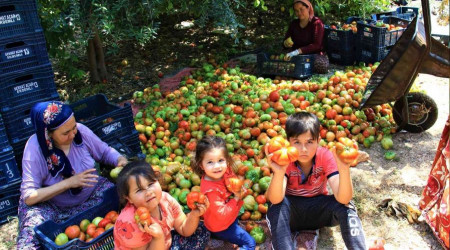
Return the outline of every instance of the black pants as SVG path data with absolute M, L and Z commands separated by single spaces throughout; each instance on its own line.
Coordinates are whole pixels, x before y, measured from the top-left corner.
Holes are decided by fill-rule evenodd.
M 271 205 L 268 210 L 267 217 L 272 236 L 272 245 L 275 250 L 279 249 L 286 250 L 294 249 L 294 241 L 291 237 L 291 231 L 308 230 L 314 230 L 324 227 L 340 225 L 342 236 L 347 248 L 350 249 L 366 249 L 364 233 L 362 227 L 361 222 L 354 208 L 349 207 L 337 202 L 334 196 L 330 195 L 326 196 L 322 195 L 323 196 L 311 197 L 286 196 L 281 203 Z

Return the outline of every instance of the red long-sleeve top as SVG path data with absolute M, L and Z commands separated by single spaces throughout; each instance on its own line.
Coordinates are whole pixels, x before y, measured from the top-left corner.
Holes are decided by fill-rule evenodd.
M 206 180 L 204 175 L 202 178 L 200 186 L 201 192 L 205 194 L 208 199 L 210 204 L 207 210 L 203 215 L 205 227 L 212 232 L 219 232 L 224 230 L 228 228 L 236 219 L 243 204 L 242 200 L 237 201 L 236 199 L 228 199 L 232 194 L 227 190 L 225 182 L 226 178 L 234 177 L 235 175 L 229 167 L 221 180 L 215 181 Z
M 300 48 L 303 54 L 310 54 L 322 52 L 323 46 L 324 26 L 322 22 L 318 17 L 314 16 L 305 28 L 300 28 L 300 20 L 296 19 L 292 21 L 286 33 L 285 38 L 291 37 L 294 43 L 293 47 L 289 49 L 296 49 Z

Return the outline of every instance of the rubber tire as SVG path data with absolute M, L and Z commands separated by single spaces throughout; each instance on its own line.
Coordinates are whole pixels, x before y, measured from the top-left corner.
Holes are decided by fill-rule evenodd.
M 425 94 L 418 92 L 407 93 L 407 100 L 409 111 L 410 121 L 411 119 L 411 109 L 416 108 L 423 104 L 428 111 L 418 122 L 414 123 L 409 123 L 405 125 L 404 129 L 409 132 L 414 133 L 420 133 L 428 129 L 433 126 L 437 119 L 438 115 L 438 108 L 434 100 L 430 97 Z M 394 106 L 393 117 L 397 124 L 401 124 L 403 120 L 402 117 L 402 110 L 404 105 L 403 101 L 400 100 L 395 102 Z

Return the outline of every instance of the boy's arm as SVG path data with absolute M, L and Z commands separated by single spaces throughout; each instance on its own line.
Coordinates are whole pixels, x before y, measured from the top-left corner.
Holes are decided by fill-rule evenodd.
M 343 163 L 337 156 L 334 148 L 330 150 L 334 156 L 334 160 L 336 161 L 339 174 L 333 176 L 328 179 L 329 184 L 337 201 L 342 204 L 348 204 L 353 196 L 353 189 L 352 182 L 350 174 L 350 164 Z
M 273 172 L 270 184 L 265 194 L 266 198 L 273 204 L 277 204 L 279 203 L 284 199 L 287 182 L 287 178 L 285 176 L 286 170 L 288 166 L 289 165 L 283 166 L 281 166 L 271 161 L 272 154 L 268 154 L 267 147 L 266 145 L 265 149 L 266 159 L 269 166 L 272 170 Z

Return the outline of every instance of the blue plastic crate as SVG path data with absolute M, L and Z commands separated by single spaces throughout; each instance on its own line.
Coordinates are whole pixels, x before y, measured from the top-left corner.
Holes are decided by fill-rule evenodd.
M 372 14 L 371 16 L 373 20 L 379 20 L 384 17 L 395 17 L 397 14 L 397 10 L 393 10 L 395 11 L 387 11 L 385 12 Z
M 10 185 L 21 181 L 21 175 L 18 169 L 14 155 L 12 150 L 2 153 L 0 153 L 0 189 L 2 189 L 8 185 Z
M 14 108 L 2 113 L 3 118 L 6 129 L 10 142 L 12 146 L 16 143 L 30 136 L 34 133 L 34 128 L 31 121 L 30 112 L 33 105 L 38 102 L 44 101 L 59 100 L 59 97 L 53 97 L 48 98 L 40 99 L 34 99 L 33 101 L 29 101 L 23 105 L 14 107 Z
M 283 76 L 295 78 L 302 79 L 310 77 L 313 73 L 314 55 L 298 55 L 293 57 L 287 61 L 274 59 L 270 59 L 272 55 L 268 53 L 259 53 L 257 56 L 258 73 L 261 75 L 270 76 Z
M 106 123 L 110 120 L 116 120 L 125 117 L 129 117 L 131 110 L 131 106 L 129 103 L 125 103 L 124 108 L 113 104 L 108 101 L 105 95 L 101 94 L 97 94 L 84 99 L 70 105 L 74 113 L 76 120 L 90 128 L 93 132 L 100 128 Z
M 0 3 L 0 39 L 6 39 L 23 35 L 42 31 L 37 11 L 36 0 L 18 0 L 6 1 L 2 0 Z
M 356 51 L 356 62 L 360 62 L 371 63 L 378 62 L 382 60 L 386 57 L 390 50 L 392 46 L 379 47 L 375 47 L 362 44 L 364 45 L 358 45 Z
M 26 137 L 21 139 L 16 141 L 16 142 L 11 144 L 11 145 L 13 149 L 14 155 L 19 172 L 22 172 L 22 161 L 24 149 L 29 137 Z M 33 132 L 34 134 L 34 131 Z
M 22 70 L 41 65 L 49 64 L 49 61 L 44 34 L 42 32 L 39 32 L 26 35 L 15 38 L 12 38 L 4 40 L 0 40 L 0 74 L 4 74 Z
M 13 216 L 17 216 L 18 212 L 18 208 L 20 195 L 20 182 L 18 182 L 4 189 L 0 190 L 0 225 L 5 223 L 8 222 L 8 217 Z
M 382 20 L 387 24 L 393 24 L 404 28 L 389 31 L 384 27 L 376 27 L 375 24 L 376 22 L 374 21 L 370 23 L 365 23 L 361 21 L 357 22 L 357 27 L 358 31 L 357 38 L 357 44 L 362 44 L 374 47 L 382 47 L 394 45 L 401 36 L 406 29 L 410 21 L 394 17 L 386 17 Z
M 0 114 L 0 153 L 1 153 L 13 150 L 9 142 L 7 134 L 6 129 L 3 122 L 2 116 Z
M 327 50 L 327 54 L 330 62 L 335 64 L 348 66 L 354 64 L 355 60 L 356 51 L 355 48 L 352 48 L 348 50 L 338 50 L 340 49 L 332 50 Z
M 119 205 L 119 199 L 116 187 L 112 187 L 104 192 L 103 199 L 101 203 L 78 214 L 64 222 L 60 223 L 57 223 L 53 221 L 46 221 L 40 225 L 36 226 L 34 230 L 39 241 L 46 249 L 114 249 L 113 228 L 108 229 L 102 234 L 90 242 L 83 242 L 78 239 L 71 240 L 63 246 L 59 246 L 54 243 L 54 240 L 58 234 L 64 232 L 67 227 L 74 224 L 78 225 L 83 219 L 87 219 L 91 221 L 97 216 L 104 217 L 106 213 L 112 210 L 118 211 Z
M 103 124 L 99 125 L 93 132 L 103 140 L 107 140 L 111 138 L 123 137 L 129 135 L 135 131 L 133 115 L 132 111 L 130 106 L 126 106 L 129 107 L 129 111 L 126 115 L 125 112 L 122 117 L 116 119 L 112 118 L 103 121 Z
M 327 25 L 325 26 L 324 35 L 326 47 L 328 53 L 328 50 L 343 50 L 347 51 L 355 48 L 355 42 L 356 34 L 351 30 L 338 30 L 330 28 L 331 27 Z
M 32 100 L 37 100 L 47 98 L 59 98 L 54 81 L 54 76 L 52 68 L 50 64 L 46 64 L 46 65 L 30 68 L 29 69 L 1 76 L 0 81 L 0 85 L 1 89 L 0 94 L 0 102 L 1 112 L 8 112 L 18 106 L 24 105 Z
M 120 137 L 112 138 L 108 138 L 104 140 L 110 146 L 117 150 L 120 153 L 127 156 L 128 158 L 141 155 L 142 153 L 141 146 L 140 148 L 139 134 L 136 130 L 134 132 L 128 135 Z

